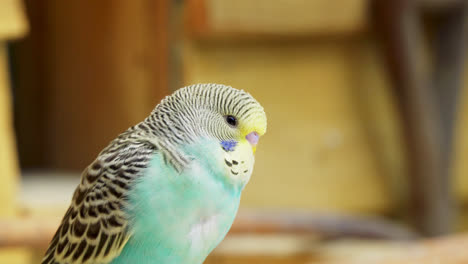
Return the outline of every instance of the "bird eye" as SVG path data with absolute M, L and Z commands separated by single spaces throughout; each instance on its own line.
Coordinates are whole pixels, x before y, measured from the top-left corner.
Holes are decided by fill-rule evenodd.
M 238 123 L 238 122 L 237 118 L 231 115 L 227 115 L 226 117 L 225 115 L 225 119 L 229 126 L 230 125 L 232 127 L 237 127 Z

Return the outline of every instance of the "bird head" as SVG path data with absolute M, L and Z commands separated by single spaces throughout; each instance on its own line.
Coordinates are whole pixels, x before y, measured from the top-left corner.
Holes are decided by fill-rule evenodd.
M 241 144 L 249 144 L 254 153 L 260 137 L 265 134 L 267 126 L 267 118 L 262 106 L 247 92 L 223 85 L 217 84 L 196 84 L 179 89 L 173 94 L 165 98 L 155 109 L 153 115 L 157 121 L 159 121 L 164 128 L 170 130 L 165 133 L 173 141 L 179 143 L 187 143 L 195 140 L 200 137 L 208 137 L 218 140 L 221 147 L 226 151 L 233 151 Z

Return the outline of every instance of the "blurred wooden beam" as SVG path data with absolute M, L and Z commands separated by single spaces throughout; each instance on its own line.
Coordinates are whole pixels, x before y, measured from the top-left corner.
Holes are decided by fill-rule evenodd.
M 466 5 L 452 7 L 439 28 L 436 46 L 434 71 L 431 71 L 425 48 L 423 27 L 421 23 L 421 8 L 416 1 L 407 1 L 403 0 L 391 1 L 380 0 L 375 2 L 375 18 L 393 81 L 394 88 L 399 98 L 401 113 L 410 163 L 410 212 L 417 228 L 426 235 L 436 235 L 448 233 L 453 230 L 454 222 L 454 210 L 449 167 L 450 163 L 452 138 L 456 100 L 460 83 L 463 55 L 466 18 Z
M 416 0 L 419 6 L 420 6 L 431 11 L 440 11 L 446 9 L 450 9 L 454 7 L 458 7 L 465 2 L 467 1 L 465 0 Z
M 19 169 L 16 150 L 15 137 L 13 126 L 13 117 L 11 100 L 12 96 L 10 92 L 11 90 L 9 78 L 7 49 L 5 41 L 0 38 L 0 147 L 0 180 L 2 183 L 0 186 L 0 217 L 11 216 L 15 214 L 16 210 L 14 201 L 17 194 L 19 179 Z
M 459 4 L 455 4 L 437 14 L 434 45 L 434 68 L 432 72 L 432 88 L 439 105 L 441 114 L 442 140 L 442 155 L 443 169 L 448 175 L 450 171 L 453 144 L 452 140 L 454 132 L 457 106 L 457 99 L 460 94 L 460 88 L 462 84 L 464 64 L 467 47 L 468 21 L 468 1 L 459 1 Z M 449 190 L 452 182 L 447 182 L 448 186 L 443 186 Z
M 28 13 L 35 15 L 35 23 L 32 27 L 32 36 L 16 46 L 14 60 L 18 70 L 16 76 L 18 83 L 16 87 L 19 114 L 18 127 L 22 131 L 19 137 L 22 155 L 28 155 L 26 166 L 81 170 L 93 160 L 99 151 L 120 133 L 145 118 L 160 100 L 169 93 L 168 84 L 168 46 L 169 0 L 101 1 L 61 1 L 55 0 L 39 1 L 27 0 Z M 34 147 L 35 142 L 43 142 L 40 153 L 27 151 Z M 33 126 L 39 121 L 40 133 L 27 132 L 39 130 Z M 39 109 L 39 114 L 34 113 L 34 109 Z
M 356 216 L 341 214 L 325 214 L 305 212 L 293 212 L 289 211 L 275 212 L 267 212 L 263 211 L 255 212 L 243 212 L 238 215 L 230 232 L 235 233 L 267 233 L 274 234 L 283 233 L 304 234 L 315 235 L 320 238 L 332 238 L 345 237 L 387 239 L 403 240 L 414 239 L 418 237 L 414 232 L 409 229 L 394 222 L 377 217 L 361 216 Z
M 19 166 L 17 157 L 16 144 L 13 121 L 13 98 L 9 58 L 8 43 L 13 39 L 24 36 L 28 30 L 28 23 L 25 15 L 23 11 L 23 4 L 21 0 L 2 0 L 0 6 L 0 183 L 0 218 L 9 217 L 13 217 L 16 213 L 16 199 L 18 190 L 19 176 Z M 24 253 L 20 250 L 0 249 L 0 263 L 20 263 L 25 260 Z
M 14 96 L 14 116 L 15 126 L 18 144 L 18 153 L 21 167 L 38 168 L 44 165 L 46 160 L 45 139 L 45 110 L 47 107 L 47 96 L 45 84 L 47 74 L 46 63 L 47 59 L 44 53 L 46 42 L 46 16 L 45 7 L 46 1 L 25 0 L 26 7 L 26 14 L 30 22 L 30 30 L 28 35 L 24 38 L 11 44 L 10 47 L 11 64 Z
M 311 235 L 321 238 L 353 237 L 386 239 L 405 240 L 417 238 L 416 234 L 408 229 L 389 221 L 378 218 L 348 216 L 342 215 L 320 214 L 289 212 L 240 212 L 229 232 L 233 234 L 304 234 Z M 5 247 L 24 246 L 42 249 L 48 245 L 59 224 L 58 218 L 25 217 L 21 218 L 12 218 L 0 219 L 0 248 Z
M 186 27 L 188 35 L 194 38 L 272 36 L 299 36 L 349 34 L 364 31 L 367 26 L 367 12 L 368 0 L 344 0 L 338 1 L 318 0 L 304 1 L 300 0 L 276 1 L 262 0 L 258 1 L 240 0 L 235 1 L 227 0 L 187 0 L 186 5 Z
M 448 232 L 451 228 L 447 218 L 447 207 L 445 194 L 446 192 L 439 187 L 447 185 L 439 183 L 444 180 L 441 174 L 441 165 L 440 118 L 435 99 L 427 86 L 429 82 L 424 54 L 423 32 L 420 23 L 419 8 L 411 1 L 377 1 L 376 8 L 376 18 L 380 21 L 378 31 L 382 33 L 383 43 L 387 59 L 390 63 L 390 71 L 392 75 L 394 87 L 399 100 L 410 164 L 410 176 L 409 180 L 410 190 L 410 212 L 417 228 L 428 236 Z
M 323 241 L 316 241 L 312 238 L 304 236 L 248 236 L 236 235 L 225 239 L 206 260 L 205 264 L 214 264 L 218 263 L 229 264 L 243 263 L 248 264 L 322 264 L 344 264 L 355 263 L 378 264 L 422 264 L 430 263 L 457 264 L 468 263 L 468 251 L 464 250 L 468 247 L 468 233 L 440 238 L 414 241 L 410 242 L 404 241 L 378 241 L 370 239 L 343 239 Z
M 22 37 L 27 34 L 29 28 L 28 24 L 24 10 L 23 2 L 20 0 L 2 0 L 1 4 L 0 13 L 0 40 L 19 38 L 17 37 Z
M 0 220 L 1 231 L 0 229 L 0 247 L 26 247 L 42 249 L 46 248 L 57 228 L 59 223 L 55 220 L 46 219 L 24 218 L 4 218 Z
M 19 179 L 19 169 L 16 148 L 16 140 L 13 123 L 13 114 L 12 93 L 8 48 L 8 41 L 25 35 L 28 30 L 28 24 L 23 9 L 22 1 L 18 0 L 6 0 L 1 3 L 0 14 L 0 180 L 2 183 L 0 186 L 0 217 L 10 217 L 16 214 L 15 202 L 15 198 L 17 194 Z

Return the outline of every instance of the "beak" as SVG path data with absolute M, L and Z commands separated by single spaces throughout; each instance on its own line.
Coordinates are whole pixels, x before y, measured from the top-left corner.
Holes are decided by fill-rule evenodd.
M 258 133 L 255 131 L 250 133 L 246 136 L 246 140 L 251 144 L 254 154 L 256 150 L 256 145 L 258 144 L 259 138 L 260 137 Z

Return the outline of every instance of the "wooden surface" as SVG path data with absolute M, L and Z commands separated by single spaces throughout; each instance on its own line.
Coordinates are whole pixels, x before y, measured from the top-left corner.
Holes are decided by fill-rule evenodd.
M 6 41 L 23 36 L 28 31 L 28 25 L 22 9 L 22 2 L 18 0 L 5 0 L 1 2 L 0 15 L 0 183 L 0 219 L 11 219 L 15 217 L 17 212 L 16 203 L 16 197 L 18 189 L 19 179 L 19 171 L 16 153 L 16 147 L 13 123 L 12 99 L 10 81 L 8 62 L 7 44 Z M 29 262 L 30 258 L 29 252 L 23 248 L 16 248 L 8 249 L 2 248 L 0 251 L 0 263 L 19 264 L 23 264 Z
M 10 89 L 7 62 L 6 44 L 0 40 L 0 147 L 0 182 L 0 219 L 13 218 L 16 214 L 16 197 L 18 189 L 19 179 L 19 171 L 16 154 L 15 138 L 13 128 L 12 110 Z M 17 248 L 13 250 L 0 249 L 0 263 L 23 264 L 29 257 L 28 253 L 22 248 Z
M 232 1 L 228 0 L 188 0 L 186 9 L 187 19 L 187 29 L 190 35 L 195 38 L 229 36 L 233 37 L 246 36 L 292 36 L 346 34 L 360 32 L 365 29 L 367 22 L 367 7 L 369 0 L 344 0 L 338 1 L 318 0 L 304 1 L 300 0 L 280 1 L 273 2 L 266 0 L 255 1 L 243 0 Z
M 343 264 L 347 263 L 372 264 L 396 264 L 429 263 L 459 264 L 468 262 L 468 255 L 464 249 L 468 246 L 468 235 L 462 235 L 417 242 L 395 242 L 367 240 L 344 239 L 325 242 L 321 242 L 305 236 L 300 237 L 276 236 L 265 237 L 239 236 L 226 239 L 211 256 L 207 259 L 206 263 L 297 263 Z
M 425 41 L 428 37 L 424 30 L 422 6 L 410 1 L 375 1 L 375 29 L 380 38 L 394 90 L 399 100 L 399 111 L 402 119 L 410 171 L 409 206 L 408 210 L 416 228 L 427 235 L 437 235 L 449 233 L 454 227 L 455 208 L 452 187 L 452 156 L 453 135 L 458 99 L 465 59 L 467 19 L 468 6 L 464 4 L 454 4 L 448 8 L 432 11 L 437 14 L 433 27 L 435 34 L 433 43 Z
M 0 216 L 6 217 L 15 215 L 16 210 L 14 201 L 18 190 L 19 171 L 16 154 L 15 138 L 13 127 L 11 98 L 8 74 L 6 47 L 4 43 L 0 42 L 0 146 L 2 146 L 0 149 L 0 179 L 2 183 L 0 186 Z
M 468 163 L 466 162 L 468 159 L 468 113 L 468 90 L 468 68 L 464 75 L 464 88 L 461 94 L 459 104 L 459 113 L 457 117 L 457 125 L 456 129 L 455 140 L 456 144 L 454 144 L 455 153 L 455 157 L 453 165 L 453 168 L 455 179 L 453 183 L 453 187 L 459 200 L 462 200 L 465 208 L 468 208 L 468 179 L 467 175 L 468 167 Z M 467 60 L 468 62 L 468 55 Z
M 45 20 L 44 1 L 24 0 L 27 5 L 26 14 L 30 23 L 31 29 L 26 37 L 10 44 L 11 68 L 11 77 L 15 84 L 14 113 L 18 151 L 20 158 L 21 165 L 24 168 L 30 167 L 39 168 L 44 165 L 47 158 L 45 151 L 45 128 L 47 125 L 45 119 L 45 112 L 48 106 L 48 90 L 45 86 L 45 81 L 47 76 L 48 70 L 45 66 L 46 54 L 43 53 L 46 43 L 45 38 L 48 37 L 44 34 Z
M 29 167 L 49 167 L 81 170 L 93 160 L 102 148 L 118 135 L 147 116 L 158 102 L 168 93 L 168 1 L 66 1 L 47 0 L 49 1 L 27 1 L 27 6 L 35 21 L 31 29 L 31 37 L 18 45 L 14 57 L 18 58 L 16 79 L 20 80 L 17 87 L 18 113 L 18 122 L 23 131 L 19 136 L 21 156 L 26 156 L 24 166 Z M 29 147 L 39 141 L 43 142 L 40 151 L 28 152 Z M 32 115 L 43 122 L 35 126 L 28 121 Z M 32 100 L 36 94 L 36 101 Z
M 395 242 L 372 240 L 362 240 L 350 239 L 332 240 L 325 242 L 316 240 L 312 237 L 302 236 L 234 236 L 227 238 L 212 254 L 205 263 L 254 263 L 259 264 L 268 263 L 341 264 L 403 264 L 426 263 L 460 264 L 468 262 L 468 253 L 465 249 L 468 245 L 468 235 L 464 234 L 429 240 L 425 240 L 414 242 Z
M 45 117 L 48 123 L 46 130 L 46 152 L 49 159 L 47 165 L 57 168 L 82 169 L 94 159 L 101 149 L 119 134 L 146 117 L 167 92 L 167 1 L 141 1 L 50 1 L 47 7 L 51 26 L 46 51 L 49 83 L 49 105 Z
M 12 39 L 24 36 L 28 31 L 28 23 L 25 15 L 24 8 L 22 0 L 2 0 L 1 4 L 0 13 L 0 40 Z

